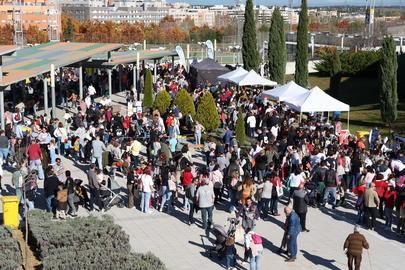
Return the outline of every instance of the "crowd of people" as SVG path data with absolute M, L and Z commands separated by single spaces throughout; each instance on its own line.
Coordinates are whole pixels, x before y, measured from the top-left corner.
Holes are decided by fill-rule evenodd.
M 257 220 L 268 220 L 270 215 L 280 216 L 278 204 L 282 199 L 285 204 L 285 233 L 279 252 L 288 254 L 287 262 L 295 261 L 297 254 L 297 237 L 302 232 L 310 232 L 311 221 L 307 219 L 308 207 L 351 207 L 345 202 L 353 200 L 358 216 L 357 223 L 370 230 L 394 230 L 402 238 L 405 231 L 405 170 L 404 143 L 398 138 L 388 143 L 375 127 L 368 138 L 351 135 L 343 139 L 337 134 L 338 116 L 331 119 L 322 113 L 307 115 L 301 122 L 296 113 L 282 104 L 274 103 L 261 96 L 261 89 L 239 89 L 222 84 L 201 83 L 197 89 L 190 89 L 184 68 L 161 67 L 154 88 L 155 92 L 168 91 L 173 98 L 182 87 L 189 91 L 197 107 L 202 96 L 209 91 L 216 100 L 223 136 L 203 136 L 206 128 L 189 115 L 183 115 L 174 103 L 164 114 L 154 111 L 123 115 L 113 107 L 111 97 L 96 98 L 103 90 L 89 80 L 85 98 L 79 101 L 76 93 L 63 101 L 66 109 L 61 119 L 52 119 L 46 114 L 27 117 L 17 108 L 6 112 L 6 129 L 0 132 L 0 152 L 2 163 L 8 168 L 13 168 L 12 182 L 19 200 L 31 209 L 42 199 L 46 202 L 46 209 L 60 219 L 76 215 L 79 204 L 91 211 L 107 211 L 105 200 L 118 174 L 127 180 L 127 208 L 138 208 L 147 215 L 154 210 L 171 214 L 177 211 L 187 211 L 189 226 L 196 226 L 195 214 L 201 212 L 201 227 L 208 231 L 214 227 L 214 207 L 222 203 L 238 219 L 243 230 L 245 251 L 242 261 L 250 263 L 250 269 L 259 269 L 263 248 L 262 239 L 255 231 Z M 235 267 L 235 243 L 239 234 L 234 231 L 228 234 L 224 244 L 227 269 Z M 239 111 L 242 111 L 251 147 L 243 147 L 235 138 L 235 127 Z M 74 160 L 76 167 L 87 170 L 87 186 L 63 165 L 62 156 Z M 68 69 L 60 82 L 74 88 L 74 71 Z M 138 94 L 128 90 L 127 102 L 135 102 Z M 37 182 L 44 180 L 44 192 L 39 193 Z M 203 160 L 193 158 L 194 152 L 203 152 Z M 189 141 L 179 138 L 188 131 Z M 379 220 L 386 223 L 381 226 Z

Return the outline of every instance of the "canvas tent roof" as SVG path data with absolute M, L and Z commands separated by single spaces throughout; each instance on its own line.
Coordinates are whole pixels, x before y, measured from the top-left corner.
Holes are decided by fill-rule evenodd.
M 275 88 L 270 90 L 264 91 L 262 94 L 263 97 L 270 97 L 278 101 L 282 101 L 307 93 L 308 91 L 307 89 L 298 85 L 293 81 L 290 81 L 290 82 L 284 85 Z
M 193 88 L 197 87 L 198 83 L 204 83 L 208 81 L 209 82 L 215 85 L 218 81 L 218 76 L 222 75 L 230 71 L 229 70 L 229 69 L 216 62 L 212 59 L 207 58 L 202 61 L 198 63 L 192 63 L 190 68 L 191 84 Z
M 192 67 L 197 69 L 200 70 L 218 70 L 226 72 L 230 70 L 229 69 L 216 62 L 215 60 L 208 58 L 207 58 L 199 62 L 193 62 L 191 65 Z
M 229 80 L 240 86 L 251 86 L 255 85 L 266 86 L 273 86 L 277 85 L 277 83 L 262 77 L 253 70 L 250 71 L 244 75 L 239 76 L 231 79 Z
M 244 69 L 245 68 L 239 67 L 234 70 L 225 74 L 218 76 L 218 79 L 227 80 L 227 81 L 240 76 L 244 75 L 248 73 L 249 72 Z
M 316 86 L 306 93 L 300 95 L 289 99 L 284 102 L 295 110 L 301 112 L 317 112 L 338 111 L 350 111 L 350 106 L 336 99 L 329 95 L 318 87 Z

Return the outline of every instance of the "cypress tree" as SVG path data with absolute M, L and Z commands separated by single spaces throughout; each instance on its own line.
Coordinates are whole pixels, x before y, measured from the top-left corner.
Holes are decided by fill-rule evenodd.
M 147 108 L 152 108 L 153 106 L 153 87 L 152 74 L 150 70 L 148 68 L 145 73 L 144 90 L 144 97 L 143 106 Z
M 210 92 L 206 92 L 201 99 L 198 106 L 197 111 L 196 118 L 204 127 L 207 131 L 211 131 L 219 127 L 220 125 L 219 115 L 217 110 L 215 101 L 211 93 Z
M 286 65 L 287 59 L 287 52 L 285 42 L 284 23 L 278 6 L 274 11 L 272 16 L 270 29 L 269 34 L 268 51 L 269 67 L 269 71 L 270 79 L 277 82 L 279 84 L 284 84 L 285 80 Z
M 172 98 L 171 97 L 169 93 L 165 90 L 161 91 L 156 95 L 153 108 L 160 110 L 158 111 L 162 114 L 166 113 L 166 112 L 170 106 Z
M 64 34 L 64 39 L 67 41 L 72 41 L 73 39 L 74 32 L 73 25 L 71 18 L 68 18 L 66 22 L 66 29 L 64 29 L 63 36 Z
M 244 68 L 249 71 L 252 69 L 258 72 L 260 62 L 259 58 L 259 54 L 257 49 L 256 28 L 255 19 L 253 9 L 253 4 L 252 0 L 247 0 L 246 3 L 244 17 L 243 33 L 242 40 L 242 56 L 243 60 Z
M 338 96 L 339 86 L 341 78 L 341 65 L 340 56 L 339 52 L 335 51 L 332 56 L 330 75 L 330 89 L 334 95 Z
M 239 145 L 243 145 L 246 140 L 246 134 L 245 123 L 243 115 L 241 110 L 239 110 L 238 113 L 238 117 L 236 123 L 236 138 L 239 143 Z
M 175 105 L 179 108 L 180 112 L 185 116 L 185 115 L 190 114 L 193 118 L 195 115 L 195 107 L 193 99 L 186 89 L 184 88 L 177 93 L 174 101 Z
M 297 40 L 296 55 L 295 78 L 295 82 L 303 87 L 307 87 L 308 83 L 308 25 L 307 0 L 302 0 L 301 6 L 301 10 L 299 14 L 299 20 L 297 32 Z
M 391 133 L 391 128 L 392 124 L 397 118 L 397 107 L 398 103 L 397 86 L 397 73 L 398 65 L 396 53 L 396 47 L 395 42 L 392 36 L 384 38 L 382 47 L 380 51 L 381 55 L 380 66 L 380 105 L 381 117 L 384 122 L 388 125 Z

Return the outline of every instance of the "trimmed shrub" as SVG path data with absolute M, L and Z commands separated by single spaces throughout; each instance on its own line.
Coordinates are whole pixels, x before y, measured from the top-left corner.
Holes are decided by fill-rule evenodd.
M 147 68 L 145 72 L 144 91 L 144 95 L 143 106 L 147 108 L 152 108 L 153 106 L 153 85 L 152 74 L 150 70 L 148 69 Z
M 211 131 L 219 127 L 220 125 L 220 121 L 214 98 L 210 92 L 206 92 L 201 99 L 198 105 L 196 118 L 204 127 L 207 131 Z
M 236 138 L 239 143 L 239 145 L 243 145 L 245 143 L 246 139 L 246 134 L 245 123 L 243 115 L 241 111 L 239 111 L 238 114 L 238 118 L 236 124 Z
M 179 108 L 180 112 L 184 115 L 186 115 L 190 113 L 192 117 L 194 117 L 196 112 L 194 102 L 192 97 L 185 88 L 182 88 L 177 94 L 175 98 L 175 105 Z
M 153 107 L 155 108 L 153 109 L 158 109 L 161 114 L 163 114 L 167 111 L 170 106 L 171 102 L 171 97 L 167 91 L 163 90 L 164 91 L 160 91 L 156 96 Z
M 65 221 L 51 221 L 52 215 L 43 211 L 37 210 L 29 211 L 29 229 L 31 238 L 29 243 L 36 249 L 38 256 L 43 260 L 43 269 L 95 269 L 99 268 L 108 269 L 125 269 L 164 270 L 165 266 L 159 259 L 151 254 L 138 254 L 130 252 L 129 236 L 123 231 L 119 225 L 114 224 L 113 218 L 109 216 L 95 217 L 83 217 Z
M 21 251 L 17 240 L 13 238 L 11 229 L 7 228 L 9 227 L 0 226 L 0 269 L 5 270 L 13 270 L 20 269 L 21 263 L 22 262 Z

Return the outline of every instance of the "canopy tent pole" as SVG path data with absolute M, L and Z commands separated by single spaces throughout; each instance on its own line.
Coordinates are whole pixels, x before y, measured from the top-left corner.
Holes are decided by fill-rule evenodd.
M 112 93 L 112 70 L 110 69 L 107 70 L 108 76 L 108 84 L 109 96 L 111 99 Z
M 52 112 L 52 118 L 55 119 L 56 117 L 56 106 L 55 89 L 55 68 L 54 64 L 51 64 L 50 77 L 51 75 L 51 94 Z
M 140 74 L 139 70 L 140 66 L 139 64 L 140 62 L 140 56 L 139 52 L 137 52 L 136 57 L 137 61 L 136 59 L 136 80 L 135 87 L 137 91 L 136 90 L 137 94 L 137 101 L 141 100 L 140 99 L 140 91 L 141 91 L 139 82 Z
M 157 70 L 156 59 L 154 59 L 154 63 L 153 67 L 154 69 L 153 82 L 156 83 L 157 75 Z
M 79 99 L 80 101 L 83 100 L 83 68 L 81 62 L 80 65 L 78 69 L 79 75 Z
M 171 61 L 172 59 L 172 73 L 173 75 L 175 70 L 174 61 L 174 57 L 173 55 Z
M 122 75 L 121 66 L 117 66 L 118 68 L 119 73 L 118 71 L 119 74 L 118 75 L 119 79 L 118 77 L 119 85 L 119 92 L 123 91 L 122 90 L 122 84 L 121 77 Z
M 330 115 L 329 110 L 327 113 L 327 119 L 326 123 L 329 123 L 329 119 Z
M 136 94 L 136 88 L 137 90 L 136 83 L 136 66 L 134 62 L 133 67 L 133 71 L 132 69 L 133 73 L 133 93 L 135 97 Z
M 6 89 L 2 88 L 0 90 L 0 109 L 1 125 L 1 129 L 3 130 L 5 129 L 5 125 L 4 108 L 4 90 Z
M 300 113 L 299 119 L 299 123 L 301 123 L 302 119 L 302 110 Z
M 43 80 L 44 99 L 44 113 L 48 114 L 47 113 L 48 109 L 48 87 L 47 80 L 45 77 Z
M 347 129 L 349 132 L 350 134 L 349 120 L 350 122 L 349 118 L 350 120 L 350 111 L 348 111 L 347 114 Z

